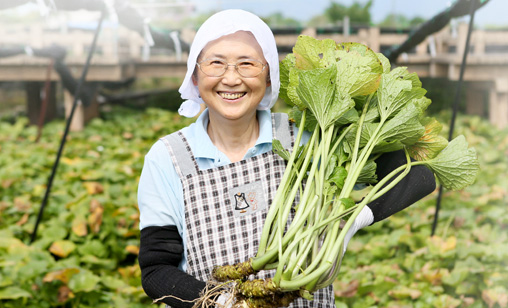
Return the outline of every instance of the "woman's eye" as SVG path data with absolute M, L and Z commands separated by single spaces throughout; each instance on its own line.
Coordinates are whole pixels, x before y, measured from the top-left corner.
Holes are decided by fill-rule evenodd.
M 224 64 L 225 63 L 219 60 L 212 60 L 211 62 L 210 60 L 210 65 L 221 65 L 223 66 Z
M 253 66 L 254 64 L 253 62 L 245 61 L 241 62 L 237 65 L 242 66 Z

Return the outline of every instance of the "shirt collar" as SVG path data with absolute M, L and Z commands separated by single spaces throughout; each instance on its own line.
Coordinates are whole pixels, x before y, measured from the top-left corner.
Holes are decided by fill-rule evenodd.
M 208 109 L 205 109 L 198 118 L 192 128 L 192 134 L 195 142 L 192 150 L 196 158 L 205 158 L 214 159 L 219 156 L 219 151 L 212 142 L 207 132 L 207 128 L 209 120 L 209 116 Z M 255 147 L 268 143 L 272 143 L 273 136 L 271 114 L 270 110 L 257 110 L 257 115 L 259 123 L 260 133 L 255 145 Z

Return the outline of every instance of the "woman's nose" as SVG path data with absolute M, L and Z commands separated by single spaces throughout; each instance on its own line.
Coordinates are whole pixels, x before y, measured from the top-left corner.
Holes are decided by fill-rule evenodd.
M 226 84 L 239 84 L 241 81 L 241 77 L 240 75 L 235 68 L 235 65 L 228 65 L 226 69 L 226 71 L 222 77 L 222 82 Z

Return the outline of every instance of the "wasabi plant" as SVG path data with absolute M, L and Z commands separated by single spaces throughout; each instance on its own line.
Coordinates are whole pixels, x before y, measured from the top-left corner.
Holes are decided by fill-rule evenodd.
M 405 67 L 391 69 L 389 61 L 382 55 L 359 43 L 337 43 L 330 39 L 320 40 L 300 35 L 293 50 L 281 63 L 281 98 L 293 108 L 289 115 L 299 128 L 294 149 L 288 151 L 275 139 L 273 145 L 274 150 L 287 161 L 287 167 L 269 210 L 261 237 L 257 255 L 242 264 L 218 266 L 213 271 L 214 278 L 233 287 L 228 291 L 236 296 L 236 307 L 285 307 L 298 297 L 312 299 L 312 293 L 331 284 L 337 276 L 344 251 L 344 238 L 356 217 L 365 205 L 380 197 L 404 178 L 413 166 L 425 165 L 434 173 L 439 183 L 446 189 L 459 190 L 473 183 L 479 170 L 475 149 L 470 148 L 462 135 L 449 142 L 440 135 L 441 125 L 434 119 L 425 117 L 424 113 L 431 101 L 425 97 L 426 91 L 415 73 L 409 73 Z M 404 149 L 408 161 L 381 180 L 376 179 L 376 158 L 383 153 Z M 357 204 L 350 195 L 356 184 L 370 184 L 364 198 Z M 246 278 L 257 271 L 275 269 L 273 279 L 251 281 Z M 299 147 L 305 129 L 310 134 L 309 141 Z

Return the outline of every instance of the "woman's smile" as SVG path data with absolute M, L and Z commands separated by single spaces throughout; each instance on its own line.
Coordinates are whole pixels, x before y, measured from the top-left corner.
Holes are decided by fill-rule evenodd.
M 227 92 L 219 91 L 218 94 L 220 97 L 227 101 L 236 101 L 245 96 L 247 92 Z

